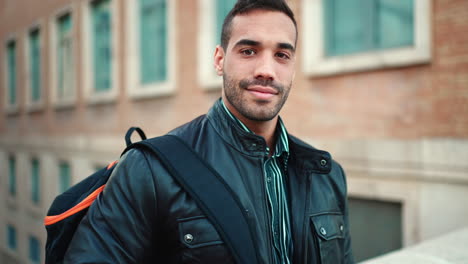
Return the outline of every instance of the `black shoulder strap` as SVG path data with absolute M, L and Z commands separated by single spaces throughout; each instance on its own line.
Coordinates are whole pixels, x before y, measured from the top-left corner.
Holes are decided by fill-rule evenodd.
M 243 264 L 258 263 L 256 252 L 256 248 L 249 225 L 247 221 L 246 212 L 241 205 L 240 202 L 231 189 L 216 171 L 194 152 L 192 148 L 177 136 L 169 135 L 164 136 L 158 137 L 135 143 L 130 147 L 144 148 L 150 151 L 157 156 L 166 168 L 181 186 L 187 191 L 200 207 L 214 226 L 238 263 Z
M 136 131 L 138 133 L 142 140 L 146 140 L 147 138 L 145 134 L 141 128 L 137 127 L 130 127 L 126 133 L 125 138 L 126 145 L 127 147 L 131 145 L 132 144 L 131 137 L 133 133 L 134 132 Z

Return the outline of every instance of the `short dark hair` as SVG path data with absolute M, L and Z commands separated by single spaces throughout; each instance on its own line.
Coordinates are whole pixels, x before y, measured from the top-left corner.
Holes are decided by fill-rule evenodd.
M 221 33 L 221 46 L 225 51 L 231 36 L 232 28 L 232 21 L 234 17 L 241 14 L 245 14 L 251 11 L 256 10 L 260 10 L 275 11 L 283 13 L 289 17 L 292 21 L 296 29 L 296 43 L 297 41 L 298 32 L 297 29 L 297 24 L 292 11 L 284 0 L 238 0 L 237 2 L 231 10 L 227 15 L 224 20 Z

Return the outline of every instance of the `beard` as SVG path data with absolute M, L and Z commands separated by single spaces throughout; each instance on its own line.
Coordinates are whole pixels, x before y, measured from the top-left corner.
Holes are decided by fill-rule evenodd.
M 286 86 L 272 80 L 258 79 L 249 80 L 247 79 L 243 79 L 238 82 L 225 74 L 223 76 L 224 91 L 226 98 L 229 102 L 241 115 L 250 120 L 255 121 L 269 121 L 276 117 L 286 101 L 292 84 Z M 268 100 L 257 99 L 252 102 L 243 97 L 248 87 L 254 85 L 267 86 L 276 90 L 280 99 L 276 102 L 272 102 Z

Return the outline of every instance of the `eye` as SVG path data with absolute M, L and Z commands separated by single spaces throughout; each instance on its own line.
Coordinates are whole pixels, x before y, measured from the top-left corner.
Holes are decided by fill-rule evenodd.
M 245 55 L 246 56 L 251 56 L 255 54 L 255 51 L 252 49 L 243 49 L 245 50 L 241 50 L 241 54 Z
M 280 58 L 281 59 L 286 59 L 284 60 L 290 59 L 290 56 L 286 53 L 282 52 L 278 52 L 277 54 L 276 52 L 276 57 Z

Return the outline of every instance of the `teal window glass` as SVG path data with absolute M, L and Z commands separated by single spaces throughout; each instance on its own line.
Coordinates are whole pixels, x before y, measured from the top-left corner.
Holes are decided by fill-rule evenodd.
M 140 61 L 140 81 L 144 84 L 163 81 L 167 79 L 167 40 L 168 36 L 167 23 L 167 4 L 166 0 L 139 0 L 139 15 L 140 21 L 139 25 Z
M 17 248 L 17 235 L 16 230 L 13 226 L 9 225 L 7 225 L 7 241 L 8 247 L 12 250 L 16 250 Z
M 9 193 L 14 196 L 15 194 L 16 196 L 16 160 L 14 157 L 10 156 L 9 159 Z
M 15 41 L 10 41 L 7 45 L 7 63 L 8 67 L 7 71 L 8 87 L 8 104 L 13 105 L 17 104 L 16 103 L 16 50 L 16 45 Z
M 414 0 L 323 0 L 324 12 L 325 52 L 327 56 L 335 56 L 407 46 L 412 46 L 414 43 Z
M 39 160 L 35 159 L 34 158 L 31 162 L 31 199 L 34 203 L 38 203 L 40 200 L 40 165 Z
M 91 2 L 91 6 L 92 46 L 93 74 L 93 84 L 96 92 L 108 91 L 112 85 L 111 81 L 112 65 L 112 48 L 111 43 L 112 39 L 111 24 L 111 5 L 110 0 L 100 0 Z
M 69 163 L 65 162 L 61 162 L 59 165 L 59 193 L 62 193 L 66 191 L 67 189 L 71 187 L 71 169 Z
M 379 42 L 380 48 L 389 48 L 412 45 L 414 41 L 414 17 L 413 13 L 414 9 L 414 3 L 410 0 L 380 0 L 379 3 L 378 32 L 382 32 L 379 36 Z
M 57 98 L 61 99 L 70 97 L 73 92 L 71 89 L 73 87 L 72 83 L 73 65 L 72 42 L 72 21 L 71 14 L 66 14 L 58 18 L 57 25 L 57 68 Z
M 31 236 L 29 238 L 29 261 L 30 259 L 31 263 L 38 264 L 41 262 L 40 253 L 41 249 L 39 240 L 35 237 Z
M 214 0 L 215 4 L 216 19 L 215 23 L 216 27 L 216 43 L 221 43 L 221 35 L 222 27 L 224 20 L 226 16 L 236 3 L 236 0 Z
M 41 96 L 41 75 L 40 71 L 41 67 L 40 39 L 40 29 L 36 29 L 31 31 L 29 35 L 29 68 L 30 90 L 31 88 L 30 94 L 30 98 L 31 102 L 36 102 L 40 100 Z

